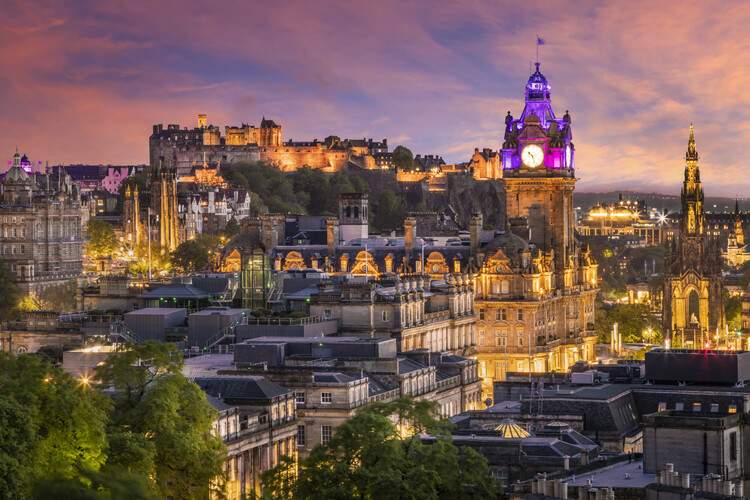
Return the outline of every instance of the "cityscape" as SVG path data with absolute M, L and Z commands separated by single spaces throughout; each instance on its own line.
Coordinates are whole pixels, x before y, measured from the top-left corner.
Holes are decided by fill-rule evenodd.
M 385 2 L 379 5 L 326 1 L 316 5 L 229 3 L 213 10 L 190 2 L 124 6 L 47 2 L 37 6 L 9 1 L 1 101 L 9 122 L 0 142 L 0 282 L 0 499 L 477 499 L 678 500 L 747 498 L 750 482 L 750 367 L 750 178 L 745 172 L 744 20 L 750 9 L 738 3 L 729 15 L 706 1 L 667 6 L 563 2 L 565 9 L 476 0 L 463 5 Z

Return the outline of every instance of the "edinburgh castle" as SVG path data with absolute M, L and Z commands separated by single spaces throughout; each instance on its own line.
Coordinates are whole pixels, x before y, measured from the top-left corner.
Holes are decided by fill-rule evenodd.
M 329 172 L 341 171 L 350 162 L 364 168 L 375 168 L 374 154 L 386 152 L 388 148 L 386 139 L 381 142 L 363 139 L 342 141 L 339 137 L 329 136 L 322 142 L 315 140 L 308 142 L 283 141 L 281 126 L 263 117 L 259 128 L 245 124 L 240 127 L 226 126 L 223 137 L 219 127 L 208 124 L 206 114 L 200 114 L 198 128 L 188 129 L 172 123 L 165 130 L 162 124 L 154 125 L 153 133 L 149 139 L 150 165 L 162 164 L 171 168 L 176 168 L 178 175 L 189 175 L 193 167 L 205 163 L 232 163 L 244 161 L 266 161 L 276 163 L 282 170 L 292 171 L 305 165 Z

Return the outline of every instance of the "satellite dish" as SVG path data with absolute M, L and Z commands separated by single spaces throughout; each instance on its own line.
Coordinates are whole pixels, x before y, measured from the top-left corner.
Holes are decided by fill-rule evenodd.
M 487 407 L 488 407 L 492 406 L 492 402 L 493 402 L 491 398 L 487 398 L 484 402 Z

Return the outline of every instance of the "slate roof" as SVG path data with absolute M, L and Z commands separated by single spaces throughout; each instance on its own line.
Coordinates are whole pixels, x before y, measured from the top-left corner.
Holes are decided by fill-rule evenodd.
M 192 285 L 178 284 L 169 284 L 139 295 L 139 298 L 155 299 L 160 298 L 200 299 L 201 298 L 207 298 L 208 294 L 203 290 Z
M 403 357 L 399 357 L 398 372 L 400 375 L 424 369 L 425 366 L 411 359 Z
M 314 376 L 314 382 L 331 383 L 348 383 L 357 379 L 346 374 L 335 372 L 337 373 L 327 372 L 317 372 L 313 374 Z
M 277 384 L 259 376 L 218 376 L 216 377 L 198 377 L 193 380 L 197 384 L 208 394 L 215 397 L 237 402 L 257 400 L 268 400 L 291 392 Z
M 220 412 L 226 411 L 236 407 L 237 406 L 228 405 L 221 400 L 206 393 L 206 401 L 213 407 Z

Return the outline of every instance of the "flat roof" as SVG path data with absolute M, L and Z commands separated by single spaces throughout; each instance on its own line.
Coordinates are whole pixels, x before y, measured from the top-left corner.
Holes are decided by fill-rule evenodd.
M 665 391 L 669 392 L 694 393 L 746 393 L 750 394 L 750 387 L 740 387 L 717 385 L 700 385 L 644 384 L 640 383 L 628 384 L 605 383 L 598 385 L 575 385 L 567 383 L 552 384 L 545 387 L 543 395 L 545 400 L 567 399 L 580 400 L 600 400 L 605 401 L 619 396 L 629 391 L 647 391 L 654 392 Z
M 200 316 L 223 315 L 233 315 L 243 313 L 249 314 L 250 309 L 235 308 L 210 308 L 199 311 L 190 314 L 190 316 Z
M 245 340 L 240 344 L 250 344 L 258 342 L 267 343 L 298 343 L 302 344 L 313 343 L 361 343 L 370 344 L 391 341 L 395 342 L 395 339 L 385 338 L 341 337 L 325 336 L 327 337 L 295 337 L 273 336 L 264 336 Z
M 607 487 L 626 488 L 624 487 L 639 488 L 645 488 L 647 485 L 655 482 L 654 474 L 645 474 L 643 470 L 643 461 L 639 459 L 631 462 L 624 462 L 612 465 L 577 476 L 571 476 L 563 480 L 568 482 L 568 487 L 586 486 L 586 481 L 591 479 L 591 486 L 596 488 Z
M 125 313 L 126 316 L 131 315 L 131 316 L 150 315 L 164 315 L 169 313 L 173 313 L 179 311 L 186 311 L 186 308 L 145 308 Z
M 230 353 L 228 354 L 206 354 L 185 359 L 185 364 L 183 368 L 183 375 L 189 378 L 204 376 L 210 376 L 215 375 L 218 370 L 234 370 L 234 355 Z

